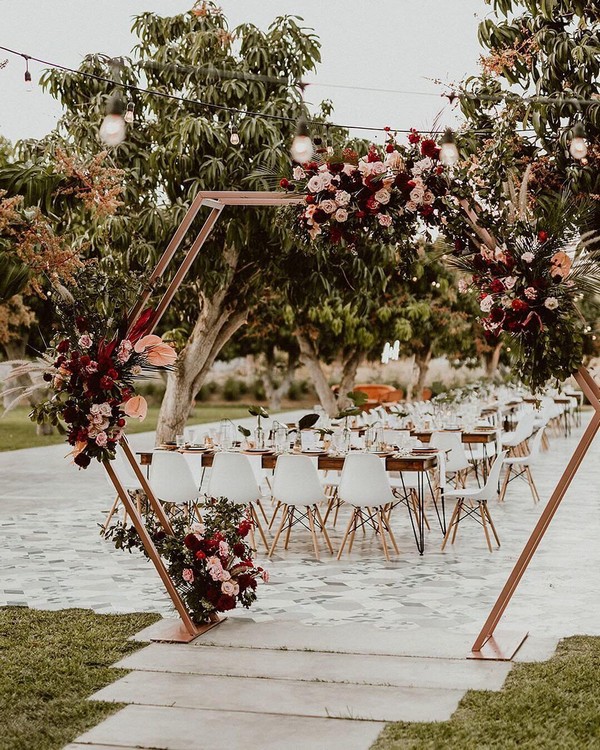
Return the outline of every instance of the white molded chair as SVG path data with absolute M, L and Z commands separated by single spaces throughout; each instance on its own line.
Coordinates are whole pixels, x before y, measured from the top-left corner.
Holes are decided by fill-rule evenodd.
M 488 547 L 491 553 L 492 548 L 488 530 L 489 524 L 498 546 L 500 546 L 500 541 L 489 512 L 488 502 L 498 496 L 498 483 L 503 461 L 508 451 L 503 451 L 497 455 L 490 470 L 485 484 L 482 488 L 464 489 L 465 488 L 447 490 L 445 494 L 446 501 L 456 500 L 456 504 L 448 526 L 441 548 L 443 551 L 451 536 L 451 544 L 455 541 L 459 523 L 467 517 L 472 517 L 480 523 L 483 527 Z M 475 514 L 479 514 L 480 518 Z
M 388 510 L 397 499 L 392 491 L 385 467 L 380 458 L 372 454 L 358 453 L 346 455 L 338 491 L 340 499 L 353 507 L 350 519 L 337 556 L 340 560 L 347 541 L 349 540 L 349 553 L 351 551 L 357 527 L 369 524 L 379 533 L 385 557 L 390 560 L 386 532 L 395 551 L 399 552 L 389 521 Z
M 190 516 L 194 513 L 201 520 L 199 508 L 199 490 L 193 477 L 190 467 L 183 454 L 176 451 L 162 451 L 158 450 L 153 453 L 152 462 L 150 468 L 149 484 L 157 498 L 169 506 L 168 513 L 172 515 L 174 509 L 181 510 L 184 506 Z
M 523 478 L 528 481 L 531 491 L 534 503 L 538 503 L 540 499 L 531 471 L 531 467 L 539 457 L 540 450 L 543 438 L 544 429 L 543 427 L 537 431 L 531 443 L 530 452 L 524 456 L 510 456 L 504 459 L 504 464 L 507 468 L 500 494 L 500 501 L 504 500 L 509 482 L 519 477 Z
M 141 502 L 143 496 L 143 489 L 138 479 L 125 456 L 123 450 L 120 445 L 116 446 L 115 459 L 111 462 L 111 466 L 125 490 L 135 500 L 138 512 L 141 516 L 142 511 Z M 101 529 L 101 535 L 106 530 L 121 501 L 119 495 L 117 494 L 104 522 Z M 115 488 L 108 474 L 109 473 L 103 472 L 112 491 L 114 492 Z M 127 518 L 127 512 L 124 508 L 124 514 L 123 523 Z
M 510 432 L 506 432 L 502 434 L 502 449 L 507 448 L 512 453 L 516 455 L 523 453 L 523 443 L 529 439 L 533 432 L 536 416 L 535 411 L 526 411 L 521 416 L 518 421 L 514 431 Z
M 473 468 L 465 451 L 460 432 L 444 431 L 437 431 L 432 434 L 430 441 L 430 446 L 444 451 L 446 456 L 445 468 L 446 478 L 454 480 L 456 486 L 465 486 L 467 475 Z
M 317 527 L 322 533 L 329 550 L 333 555 L 333 549 L 317 504 L 327 501 L 316 467 L 309 456 L 286 454 L 278 456 L 273 479 L 273 499 L 277 502 L 276 511 L 283 506 L 281 521 L 269 552 L 269 558 L 273 555 L 281 535 L 285 531 L 284 549 L 288 548 L 292 526 L 299 524 L 310 531 L 316 558 L 319 559 L 319 549 L 316 531 Z
M 254 471 L 247 456 L 237 453 L 220 452 L 215 454 L 207 487 L 206 496 L 212 498 L 226 497 L 233 504 L 246 506 L 249 516 L 258 530 L 266 550 L 269 551 L 269 545 L 255 507 L 259 507 L 266 522 L 266 515 L 261 502 L 261 495 Z M 252 529 L 252 546 L 254 547 L 254 533 Z

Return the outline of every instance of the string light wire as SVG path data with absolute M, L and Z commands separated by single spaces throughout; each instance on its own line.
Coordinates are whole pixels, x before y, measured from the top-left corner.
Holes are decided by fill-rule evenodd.
M 206 108 L 215 112 L 224 112 L 245 116 L 296 124 L 298 118 L 282 115 L 268 114 L 251 110 L 227 106 L 181 96 L 114 80 L 108 77 L 79 70 L 61 64 L 46 60 L 0 45 L 0 50 L 19 56 L 27 61 L 31 60 L 51 68 L 121 88 L 126 91 L 134 91 L 141 94 L 149 95 Z M 537 96 L 531 97 L 520 97 L 515 94 L 509 94 L 505 97 L 499 97 L 452 92 L 451 94 L 440 94 L 451 99 L 460 98 L 470 98 L 478 100 L 490 100 L 501 101 L 505 98 L 512 99 L 517 97 L 526 102 L 538 101 L 553 103 L 600 104 L 600 98 L 591 100 Z M 325 123 L 318 120 L 306 119 L 307 124 L 312 126 L 376 132 L 389 132 L 389 127 L 380 127 L 335 123 Z M 308 85 L 318 85 L 359 90 L 384 91 L 395 93 L 434 96 L 429 92 L 421 92 L 380 89 L 368 89 L 360 87 L 334 84 L 315 84 L 302 83 L 296 84 L 301 88 Z M 402 128 L 391 128 L 395 133 L 410 133 L 412 129 Z M 445 129 L 431 130 L 431 135 L 442 135 Z M 208 68 L 207 74 L 222 74 L 216 69 Z M 522 133 L 534 132 L 533 128 L 526 128 L 518 131 Z M 467 132 L 484 134 L 488 132 L 483 130 L 472 130 Z M 284 79 L 273 78 L 274 82 L 289 83 Z

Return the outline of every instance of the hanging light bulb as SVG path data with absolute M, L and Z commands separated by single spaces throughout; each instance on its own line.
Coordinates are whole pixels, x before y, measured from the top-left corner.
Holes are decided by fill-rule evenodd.
M 572 139 L 569 148 L 569 152 L 574 159 L 581 160 L 585 158 L 587 154 L 588 148 L 585 138 L 585 131 L 581 122 L 578 122 L 574 127 L 572 131 Z
M 231 129 L 230 139 L 230 143 L 235 146 L 239 145 L 240 141 L 240 138 L 239 133 L 235 124 L 232 124 Z
M 303 164 L 310 160 L 313 154 L 313 145 L 309 135 L 308 125 L 305 117 L 300 117 L 297 124 L 296 133 L 290 149 L 292 159 L 298 163 Z
M 132 124 L 134 121 L 134 104 L 131 100 L 127 104 L 127 108 L 124 117 L 124 121 L 128 124 Z
M 29 93 L 33 91 L 33 85 L 32 78 L 31 74 L 29 70 L 29 58 L 25 57 L 26 65 L 26 69 L 24 75 L 25 86 L 25 90 Z
M 106 114 L 99 131 L 100 138 L 107 146 L 117 146 L 124 140 L 126 129 L 125 121 L 123 115 L 125 109 L 123 101 L 119 93 L 115 91 L 108 99 L 106 110 Z
M 440 158 L 441 162 L 447 166 L 453 166 L 459 161 L 459 153 L 457 148 L 452 130 L 449 127 L 445 132 L 441 139 Z

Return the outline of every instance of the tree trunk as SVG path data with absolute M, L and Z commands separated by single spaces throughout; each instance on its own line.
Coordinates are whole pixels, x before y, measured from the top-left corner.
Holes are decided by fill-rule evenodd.
M 412 402 L 415 388 L 414 377 L 415 372 L 416 368 L 416 362 L 413 354 L 413 363 L 411 372 L 411 376 L 410 380 L 407 385 L 406 396 L 406 402 Z
M 247 310 L 239 293 L 234 297 L 241 307 L 227 301 L 231 288 L 239 254 L 231 249 L 225 249 L 225 256 L 231 272 L 228 280 L 210 299 L 201 294 L 199 298 L 200 313 L 186 345 L 179 356 L 174 371 L 169 374 L 165 393 L 159 414 L 156 435 L 157 444 L 174 439 L 176 435 L 182 433 L 196 396 L 216 358 L 224 346 L 238 329 L 246 322 Z
M 358 367 L 365 355 L 358 351 L 354 351 L 343 359 L 342 366 L 342 374 L 337 397 L 333 392 L 328 382 L 316 349 L 313 343 L 307 335 L 296 331 L 296 336 L 300 349 L 300 361 L 308 370 L 321 405 L 330 417 L 334 417 L 340 410 L 349 406 L 350 402 L 346 394 L 352 390 L 354 385 Z
M 418 374 L 415 391 L 419 400 L 422 396 L 422 392 L 425 382 L 426 377 L 428 372 L 432 354 L 431 349 L 429 349 L 422 353 L 417 353 L 415 356 L 415 363 L 418 369 Z
M 492 377 L 495 375 L 498 368 L 499 361 L 503 344 L 499 342 L 492 351 L 484 356 L 485 369 L 487 377 Z
M 280 410 L 282 399 L 289 389 L 292 383 L 294 374 L 298 365 L 298 360 L 296 356 L 288 353 L 288 360 L 286 370 L 280 383 L 276 385 L 276 374 L 277 370 L 275 353 L 272 352 L 265 356 L 265 365 L 261 377 L 267 399 L 269 403 L 269 408 L 272 412 Z
M 320 402 L 322 406 L 330 417 L 336 416 L 338 410 L 337 400 L 328 382 L 324 372 L 316 350 L 312 341 L 304 333 L 296 332 L 296 336 L 300 350 L 300 362 L 307 368 Z

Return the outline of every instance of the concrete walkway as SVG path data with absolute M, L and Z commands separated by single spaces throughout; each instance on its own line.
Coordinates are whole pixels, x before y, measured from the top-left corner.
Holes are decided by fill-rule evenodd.
M 251 611 L 234 611 L 227 621 L 190 645 L 151 644 L 118 664 L 134 671 L 93 697 L 128 703 L 127 707 L 79 738 L 70 748 L 199 748 L 215 744 L 246 748 L 367 750 L 386 720 L 447 720 L 467 688 L 499 689 L 511 665 L 465 661 L 465 655 L 562 471 L 582 429 L 577 429 L 571 437 L 552 438 L 552 452 L 544 454 L 534 472 L 543 503 L 534 507 L 526 484 L 515 481 L 505 503 L 490 507 L 503 545 L 490 555 L 478 524 L 462 525 L 456 545 L 441 554 L 439 530 L 432 521 L 424 557 L 417 555 L 407 519 L 399 512 L 394 518 L 401 555 L 387 563 L 370 536 L 358 537 L 352 555 L 338 562 L 326 555 L 316 562 L 307 533 L 293 534 L 289 552 L 279 554 L 268 564 L 272 583 L 262 587 Z M 171 606 L 153 570 L 141 556 L 116 551 L 96 534 L 112 494 L 99 467 L 79 473 L 63 459 L 65 446 L 57 447 L 0 454 L 0 602 L 50 608 L 85 606 L 100 612 L 157 611 L 171 616 Z M 506 628 L 532 631 L 516 660 L 548 659 L 559 637 L 577 633 L 600 634 L 600 600 L 588 594 L 600 586 L 600 516 L 597 505 L 599 444 L 594 446 L 557 514 L 506 616 Z M 134 448 L 149 447 L 150 436 L 133 436 Z M 343 517 L 332 534 L 334 548 L 340 541 Z

